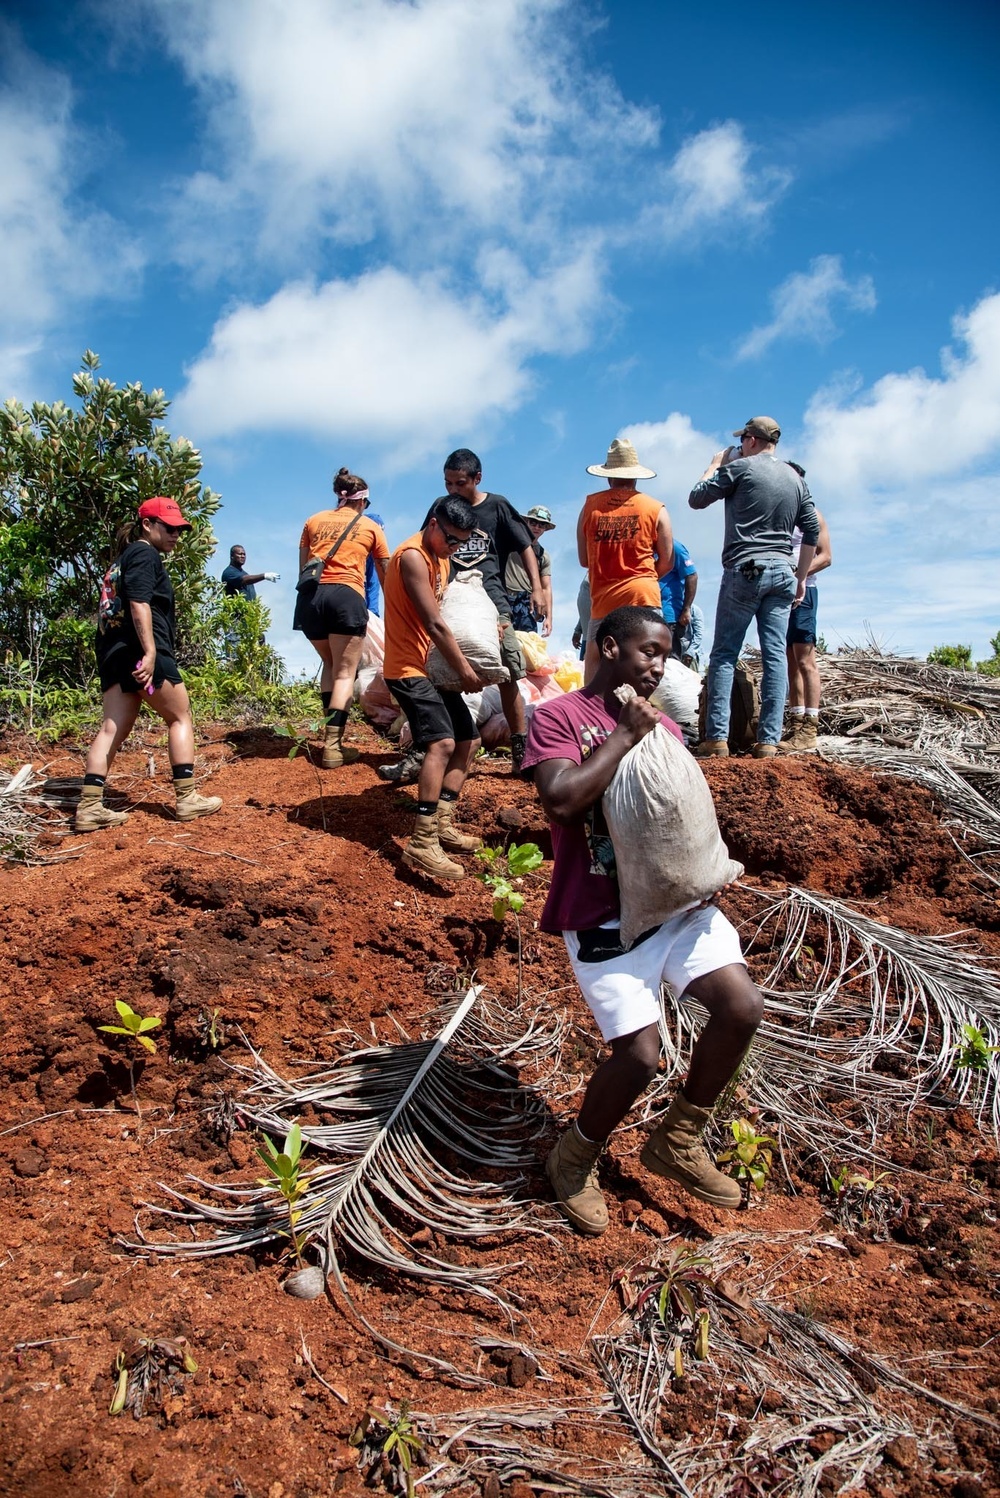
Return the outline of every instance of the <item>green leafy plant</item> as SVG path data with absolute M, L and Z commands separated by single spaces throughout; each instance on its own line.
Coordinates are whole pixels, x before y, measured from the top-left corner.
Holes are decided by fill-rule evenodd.
M 321 820 L 324 832 L 326 828 L 322 775 L 319 768 L 312 756 L 309 736 L 318 736 L 323 726 L 314 720 L 300 727 L 291 721 L 276 725 L 274 730 L 278 736 L 289 739 L 291 743 L 288 753 L 289 760 L 293 760 L 300 754 L 304 754 L 312 766 L 316 774 L 318 783 Z
M 136 1012 L 124 1000 L 115 1000 L 115 1008 L 121 1021 L 119 1025 L 102 1025 L 97 1028 L 106 1033 L 123 1036 L 138 1044 L 151 1054 L 155 1053 L 156 1045 L 147 1033 L 161 1025 L 162 1019 L 158 1016 L 143 1016 Z M 141 1113 L 135 1088 L 135 1058 L 130 1051 L 128 1059 L 131 1090 L 137 1116 L 141 1124 Z
M 933 664 L 960 671 L 969 671 L 973 670 L 972 659 L 972 646 L 943 644 L 932 648 L 927 657 L 928 663 Z
M 203 1041 L 207 1048 L 211 1050 L 216 1050 L 224 1043 L 226 1030 L 221 1018 L 221 1012 L 220 1008 L 206 1009 L 200 1012 L 198 1021 Z
M 424 1443 L 410 1414 L 409 1401 L 403 1400 L 395 1417 L 390 1411 L 366 1410 L 349 1438 L 350 1444 L 358 1450 L 358 1464 L 367 1467 L 365 1486 L 373 1487 L 380 1476 L 388 1491 L 402 1493 L 411 1498 L 414 1492 L 413 1466 L 426 1464 Z
M 520 845 L 512 844 L 505 850 L 497 848 L 480 848 L 474 857 L 486 867 L 476 875 L 492 894 L 493 900 L 492 915 L 495 920 L 502 922 L 509 910 L 517 915 L 523 907 L 524 897 L 515 887 L 516 882 L 540 866 L 543 861 L 543 856 L 538 846 L 531 842 Z
M 735 1146 L 719 1154 L 716 1163 L 728 1165 L 731 1175 L 741 1183 L 747 1196 L 751 1188 L 763 1191 L 771 1168 L 775 1141 L 769 1136 L 757 1134 L 753 1125 L 747 1119 L 735 1119 L 730 1123 Z
M 830 1173 L 830 1191 L 833 1198 L 833 1214 L 840 1225 L 853 1234 L 868 1229 L 878 1241 L 888 1237 L 890 1223 L 901 1215 L 902 1200 L 890 1183 L 891 1179 L 888 1171 L 877 1172 L 873 1175 L 844 1165 Z
M 962 1041 L 956 1049 L 956 1063 L 958 1067 L 975 1071 L 989 1071 L 992 1056 L 1000 1050 L 1000 1046 L 989 1045 L 983 1032 L 973 1023 L 966 1023 L 961 1026 Z
M 295 1262 L 300 1267 L 304 1266 L 304 1250 L 308 1241 L 308 1235 L 299 1233 L 298 1226 L 302 1213 L 299 1204 L 307 1189 L 308 1177 L 302 1174 L 303 1143 L 300 1126 L 296 1122 L 290 1129 L 284 1142 L 283 1150 L 279 1151 L 268 1135 L 264 1135 L 264 1147 L 256 1152 L 267 1168 L 270 1176 L 259 1179 L 259 1184 L 276 1187 L 285 1201 L 288 1214 L 288 1226 L 287 1235 Z

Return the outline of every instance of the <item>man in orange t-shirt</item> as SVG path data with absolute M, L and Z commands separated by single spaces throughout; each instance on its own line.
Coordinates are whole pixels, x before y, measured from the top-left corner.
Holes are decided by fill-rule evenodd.
M 608 451 L 606 464 L 589 466 L 587 473 L 608 478 L 608 489 L 587 496 L 578 521 L 577 540 L 579 563 L 588 569 L 591 595 L 591 615 L 585 655 L 585 682 L 589 682 L 599 666 L 595 635 L 604 617 L 621 606 L 661 607 L 658 579 L 670 571 L 673 564 L 673 544 L 669 516 L 661 502 L 636 489 L 636 480 L 656 477 L 655 472 L 639 464 L 635 448 L 625 439 L 615 438 Z
M 446 856 L 446 852 L 472 852 L 481 846 L 480 838 L 460 832 L 454 821 L 455 806 L 479 742 L 472 716 L 462 693 L 480 691 L 483 685 L 440 613 L 440 604 L 448 578 L 450 555 L 469 540 L 475 526 L 473 509 L 465 500 L 451 495 L 436 502 L 424 528 L 393 551 L 384 582 L 385 620 L 384 679 L 410 724 L 414 744 L 426 748 L 418 782 L 418 800 L 413 831 L 401 858 L 406 866 L 444 881 L 464 878 L 464 867 Z M 426 665 L 431 646 L 436 646 L 459 682 L 461 691 L 439 689 L 427 676 Z

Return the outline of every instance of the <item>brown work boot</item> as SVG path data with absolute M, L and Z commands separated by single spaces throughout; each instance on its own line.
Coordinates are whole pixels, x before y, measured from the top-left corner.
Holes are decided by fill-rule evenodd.
M 802 719 L 800 715 L 796 715 L 789 718 L 781 739 L 781 744 L 786 744 L 792 742 L 797 736 Z
M 103 804 L 103 786 L 85 785 L 82 789 L 80 799 L 74 815 L 73 828 L 74 833 L 86 833 L 123 824 L 127 819 L 127 814 L 113 811 Z
M 323 769 L 335 769 L 356 761 L 360 755 L 358 750 L 344 747 L 343 743 L 344 725 L 327 724 L 325 734 L 321 765 Z
M 437 831 L 439 846 L 450 852 L 474 852 L 483 846 L 482 839 L 477 836 L 462 832 L 454 823 L 455 802 L 440 800 L 438 804 Z
M 779 747 L 781 754 L 790 754 L 816 751 L 817 746 L 818 722 L 817 717 L 805 716 L 796 720 L 796 728 L 790 743 L 783 743 Z
M 438 813 L 429 816 L 419 814 L 415 817 L 413 832 L 402 853 L 402 862 L 411 869 L 441 880 L 456 881 L 465 877 L 465 871 L 462 866 L 446 857 L 439 843 L 437 829 Z
M 555 1193 L 560 1209 L 574 1228 L 585 1235 L 600 1236 L 608 1226 L 607 1207 L 597 1181 L 597 1160 L 607 1141 L 590 1142 L 582 1138 L 575 1121 L 561 1136 L 547 1158 L 546 1173 Z
M 693 1196 L 716 1207 L 738 1209 L 742 1201 L 741 1188 L 736 1181 L 717 1170 L 702 1142 L 703 1132 L 712 1117 L 712 1109 L 697 1107 L 687 1102 L 682 1093 L 678 1093 L 662 1121 L 646 1142 L 639 1157 L 642 1165 L 653 1173 L 678 1182 Z
M 176 798 L 175 818 L 179 821 L 186 822 L 210 815 L 221 809 L 223 803 L 222 798 L 217 796 L 205 797 L 198 792 L 194 778 L 173 781 Z
M 752 747 L 751 753 L 753 758 L 760 759 L 764 759 L 774 757 L 778 754 L 779 750 L 777 745 L 764 743 L 755 743 Z
M 705 739 L 698 743 L 692 751 L 697 758 L 720 757 L 729 757 L 730 752 L 728 741 Z

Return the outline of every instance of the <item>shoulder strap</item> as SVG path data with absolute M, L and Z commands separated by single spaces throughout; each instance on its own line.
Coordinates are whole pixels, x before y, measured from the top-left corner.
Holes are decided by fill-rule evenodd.
M 323 566 L 323 570 L 335 555 L 339 548 L 351 531 L 361 518 L 361 513 L 355 513 L 353 518 L 341 533 L 324 559 Z

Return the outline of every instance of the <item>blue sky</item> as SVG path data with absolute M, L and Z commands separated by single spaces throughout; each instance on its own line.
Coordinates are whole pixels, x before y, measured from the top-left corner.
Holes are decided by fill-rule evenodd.
M 313 666 L 312 650 L 290 630 L 298 532 L 305 517 L 329 503 L 331 475 L 344 463 L 367 478 L 393 545 L 416 529 L 452 446 L 469 445 L 483 457 L 485 487 L 554 510 L 555 648 L 569 644 L 579 576 L 572 530 L 589 478 L 614 435 L 629 432 L 699 570 L 701 603 L 712 620 L 723 515 L 687 509 L 686 495 L 712 454 L 750 414 L 772 414 L 785 431 L 780 451 L 801 461 L 832 533 L 835 564 L 822 580 L 820 626 L 831 646 L 873 633 L 890 649 L 922 654 L 941 641 L 969 643 L 983 657 L 999 624 L 995 512 L 1000 501 L 1000 280 L 997 194 L 1000 7 L 984 3 L 691 5 L 567 0 L 150 0 L 5 3 L 0 22 L 0 397 L 71 399 L 70 377 L 84 348 L 96 349 L 109 378 L 162 387 L 173 402 L 166 424 L 202 450 L 204 480 L 220 492 L 218 571 L 234 540 L 246 545 L 250 570 L 279 569 L 283 581 L 259 589 L 273 612 L 272 640 L 294 668 Z

